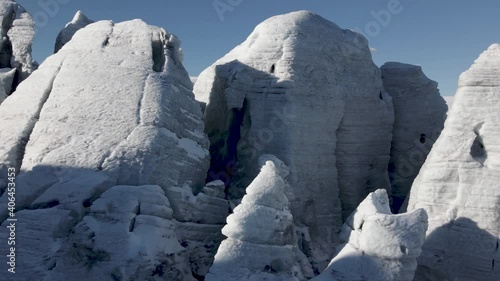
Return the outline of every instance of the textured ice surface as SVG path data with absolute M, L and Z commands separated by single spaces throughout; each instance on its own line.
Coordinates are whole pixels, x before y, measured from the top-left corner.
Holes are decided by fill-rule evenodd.
M 408 210 L 424 208 L 429 215 L 429 228 L 415 281 L 438 280 L 442 281 L 463 280 L 479 280 L 490 281 L 499 280 L 500 272 L 500 241 L 500 215 L 499 211 L 500 199 L 500 110 L 500 44 L 494 44 L 485 51 L 466 72 L 461 75 L 455 101 L 448 115 L 444 130 L 434 146 L 412 188 Z
M 90 280 L 114 280 L 129 277 L 138 280 L 193 280 L 188 260 L 193 249 L 186 249 L 184 262 L 175 256 L 181 252 L 177 245 L 185 236 L 178 211 L 184 198 L 169 206 L 167 200 L 169 189 L 185 188 L 186 200 L 201 198 L 196 201 L 208 205 L 217 199 L 204 194 L 192 195 L 204 189 L 206 173 L 209 165 L 208 141 L 204 133 L 199 104 L 195 101 L 189 77 L 183 67 L 179 39 L 160 28 L 150 26 L 139 20 L 115 24 L 110 21 L 101 21 L 90 25 L 76 33 L 72 40 L 54 55 L 48 58 L 39 69 L 19 86 L 16 92 L 4 101 L 0 107 L 0 169 L 3 174 L 9 166 L 21 171 L 17 177 L 17 201 L 18 215 L 23 222 L 18 229 L 18 240 L 26 245 L 19 248 L 17 277 L 23 280 L 69 280 L 75 270 Z M 221 225 L 227 211 L 227 203 L 220 198 L 214 205 L 224 206 L 222 214 L 211 215 L 208 210 L 200 222 L 216 233 L 223 225 L 212 226 L 208 220 L 218 219 Z M 8 233 L 2 224 L 0 235 L 3 240 Z M 0 212 L 0 221 L 4 221 L 7 215 L 3 208 Z M 158 198 L 165 202 L 149 205 L 150 201 Z M 5 194 L 0 200 L 2 206 L 7 203 Z M 174 231 L 182 232 L 182 236 L 174 237 Z M 120 203 L 119 195 L 123 195 L 123 207 Z M 5 255 L 5 248 L 1 248 L 1 256 Z M 3 272 L 6 265 L 1 264 L 0 268 Z M 114 186 L 133 186 L 124 188 Z
M 291 209 L 295 223 L 302 232 L 304 250 L 315 268 L 324 268 L 332 257 L 342 223 L 371 190 L 390 187 L 387 171 L 394 118 L 391 98 L 383 89 L 380 71 L 373 63 L 366 39 L 350 30 L 345 30 L 313 13 L 302 11 L 270 18 L 257 26 L 248 39 L 202 73 L 195 84 L 195 96 L 207 105 L 204 117 L 206 129 L 211 141 L 212 166 L 208 177 L 224 180 L 229 186 L 229 198 L 242 198 L 245 188 L 259 172 L 258 156 L 268 153 L 275 155 L 290 167 Z
M 242 203 L 235 208 L 233 213 L 227 219 L 227 224 L 221 231 L 228 238 L 223 241 L 217 252 L 214 263 L 206 277 L 206 281 L 232 281 L 265 280 L 273 281 L 284 280 L 304 280 L 304 273 L 311 276 L 312 272 L 307 272 L 308 267 L 301 268 L 301 264 L 307 263 L 303 254 L 297 247 L 292 215 L 289 209 L 289 203 L 285 193 L 289 187 L 286 179 L 287 169 L 279 159 L 268 155 L 261 159 L 264 164 L 259 174 L 246 190 L 247 194 L 243 198 Z
M 313 281 L 355 281 L 359 280 L 372 281 L 412 281 L 417 267 L 417 258 L 421 253 L 427 227 L 427 216 L 424 210 L 420 209 L 411 213 L 392 215 L 386 190 L 379 190 L 369 195 L 348 219 L 342 229 L 341 238 L 344 244 L 339 247 L 339 252 L 325 271 Z
M 391 152 L 391 160 L 389 166 L 389 173 L 392 189 L 392 202 L 393 210 L 398 212 L 410 191 L 411 186 L 433 145 L 443 129 L 447 111 L 446 103 L 440 95 L 437 83 L 426 77 L 420 66 L 391 62 L 384 64 L 381 68 L 384 87 L 387 92 L 393 99 L 395 115 L 395 119 Z

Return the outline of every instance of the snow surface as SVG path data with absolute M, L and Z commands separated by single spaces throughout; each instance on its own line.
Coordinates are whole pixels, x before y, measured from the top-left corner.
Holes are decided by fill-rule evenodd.
M 373 62 L 366 39 L 359 34 L 343 29 L 312 12 L 301 11 L 270 18 L 257 26 L 248 39 L 199 75 L 194 91 L 197 99 L 207 105 L 205 112 L 205 129 L 211 140 L 212 167 L 209 173 L 216 179 L 231 180 L 229 188 L 229 199 L 241 199 L 245 189 L 257 175 L 260 168 L 258 157 L 263 154 L 274 154 L 290 167 L 290 184 L 295 198 L 291 198 L 291 210 L 295 223 L 303 233 L 305 249 L 313 267 L 320 270 L 326 267 L 338 242 L 338 233 L 344 220 L 371 191 L 381 188 L 390 188 L 387 167 L 389 161 L 394 113 L 391 98 L 383 89 L 380 71 Z M 238 147 L 232 145 L 239 138 Z
M 500 190 L 498 186 L 500 179 L 500 118 L 499 114 L 500 100 L 500 44 L 492 44 L 475 62 L 470 69 L 461 75 L 458 90 L 443 131 L 430 154 L 412 188 L 408 210 L 425 209 L 429 215 L 429 228 L 423 253 L 419 260 L 419 267 L 415 281 L 434 280 L 481 280 L 488 281 L 499 280 L 500 270 L 498 263 L 500 259 L 500 215 L 499 211 L 500 197 Z

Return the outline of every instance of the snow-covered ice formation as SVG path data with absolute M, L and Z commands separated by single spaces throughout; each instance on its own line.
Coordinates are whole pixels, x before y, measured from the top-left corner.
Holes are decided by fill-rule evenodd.
M 57 53 L 63 46 L 69 42 L 77 31 L 81 29 L 94 22 L 94 21 L 89 19 L 84 15 L 82 11 L 77 11 L 72 21 L 67 24 L 64 29 L 61 30 L 56 39 L 55 47 L 54 49 L 54 53 Z
M 89 280 L 113 280 L 117 278 L 143 280 L 193 280 L 191 271 L 206 273 L 221 237 L 220 232 L 228 211 L 227 202 L 220 195 L 223 184 L 216 182 L 204 185 L 209 164 L 209 141 L 204 133 L 201 109 L 192 92 L 192 84 L 183 66 L 179 39 L 160 28 L 150 26 L 138 19 L 116 24 L 110 21 L 100 21 L 83 28 L 58 52 L 46 60 L 0 107 L 0 170 L 3 175 L 10 166 L 18 170 L 16 199 L 19 222 L 16 239 L 19 243 L 17 277 L 23 280 L 67 280 L 75 269 Z M 0 221 L 6 222 L 6 208 L 0 211 Z M 0 239 L 6 239 L 6 227 L 1 226 Z M 7 195 L 2 194 L 0 205 L 6 205 Z M 4 192 L 5 182 L 1 182 L 0 194 Z M 5 257 L 5 247 L 1 247 L 0 254 Z M 4 273 L 6 264 L 2 262 L 0 268 Z
M 395 119 L 391 152 L 391 160 L 389 166 L 389 173 L 392 189 L 392 206 L 394 211 L 398 212 L 410 191 L 412 184 L 432 147 L 443 129 L 447 111 L 447 106 L 437 87 L 437 83 L 426 77 L 420 66 L 393 62 L 388 62 L 381 67 L 384 88 L 393 99 L 395 115 Z
M 341 238 L 344 244 L 339 247 L 339 253 L 331 262 L 327 269 L 312 281 L 355 281 L 359 280 L 372 281 L 412 281 L 417 267 L 417 258 L 421 253 L 427 227 L 427 216 L 425 211 L 421 209 L 408 213 L 397 215 L 392 215 L 389 204 L 389 199 L 386 190 L 377 190 L 369 195 L 360 205 L 356 211 L 349 217 L 342 229 Z
M 373 63 L 367 40 L 357 33 L 342 29 L 312 12 L 301 11 L 270 18 L 257 26 L 247 40 L 203 72 L 198 78 L 194 89 L 197 99 L 207 104 L 204 117 L 206 130 L 211 142 L 211 168 L 208 176 L 212 179 L 221 179 L 228 185 L 230 198 L 237 199 L 243 196 L 245 188 L 259 172 L 258 157 L 263 154 L 274 154 L 290 167 L 290 193 L 297 195 L 291 198 L 291 211 L 296 225 L 302 232 L 300 244 L 316 269 L 324 269 L 332 257 L 343 221 L 371 191 L 390 187 L 387 169 L 390 156 L 390 148 L 394 115 L 390 96 L 384 91 L 379 68 Z
M 279 159 L 270 155 L 265 155 L 259 159 L 263 165 L 261 171 L 255 179 L 248 187 L 240 205 L 235 208 L 233 213 L 227 219 L 227 224 L 221 231 L 228 238 L 223 241 L 219 248 L 213 265 L 205 280 L 210 281 L 251 281 L 265 280 L 282 281 L 304 280 L 304 274 L 300 264 L 307 264 L 307 259 L 297 246 L 292 214 L 289 209 L 289 202 L 286 195 L 286 190 L 291 188 L 286 181 L 290 171 Z M 310 276 L 314 273 L 310 270 L 307 274 Z
M 187 262 L 188 256 L 185 248 L 181 246 L 176 235 L 176 227 L 170 203 L 163 190 L 160 186 L 116 186 L 107 190 L 92 204 L 87 215 L 75 226 L 62 246 L 50 261 L 53 268 L 48 271 L 44 280 L 67 280 L 76 276 L 78 280 L 194 280 Z
M 415 281 L 435 281 L 470 280 L 493 281 L 499 280 L 500 272 L 500 215 L 499 211 L 500 199 L 500 110 L 500 44 L 492 44 L 475 62 L 470 69 L 462 74 L 459 80 L 459 87 L 443 131 L 434 146 L 412 187 L 408 209 L 413 210 L 420 208 L 425 209 L 429 216 L 429 228 L 416 276 Z
M 31 52 L 34 36 L 34 30 L 35 24 L 33 19 L 24 8 L 12 0 L 2 0 L 0 3 L 0 21 L 2 24 L 0 28 L 1 33 L 0 44 L 0 81 L 4 86 L 0 85 L 0 103 L 16 89 L 17 85 L 29 76 L 37 67 L 37 63 L 33 61 Z

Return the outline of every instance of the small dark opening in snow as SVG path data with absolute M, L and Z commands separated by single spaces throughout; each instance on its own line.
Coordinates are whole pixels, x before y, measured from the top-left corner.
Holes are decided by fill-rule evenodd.
M 426 134 L 421 134 L 420 137 L 420 142 L 421 144 L 425 144 L 426 142 Z
M 403 254 L 407 254 L 408 252 L 408 250 L 405 246 L 401 245 L 400 248 L 401 253 Z
M 133 232 L 135 228 L 136 217 L 135 219 L 135 217 L 130 221 L 129 228 L 129 232 Z
M 480 136 L 476 133 L 476 137 L 471 147 L 470 154 L 475 160 L 483 164 L 485 163 L 487 155 L 484 145 Z
M 165 55 L 164 44 L 161 40 L 154 40 L 152 41 L 153 63 L 153 71 L 158 72 L 162 72 L 166 61 Z
M 238 144 L 242 135 L 242 129 L 245 118 L 245 114 L 247 111 L 248 103 L 245 98 L 241 109 L 233 108 L 230 115 L 229 126 L 227 134 L 222 140 L 216 143 L 212 143 L 210 148 L 211 156 L 211 165 L 206 182 L 210 182 L 216 180 L 220 180 L 224 182 L 226 186 L 226 193 L 227 193 L 232 177 L 237 173 L 238 149 Z
M 57 200 L 55 200 L 51 201 L 42 203 L 35 204 L 28 209 L 34 210 L 43 209 L 48 209 L 53 208 L 59 205 L 61 203 Z
M 10 93 L 7 93 L 7 95 L 10 95 L 16 91 L 18 86 L 21 82 L 21 72 L 19 68 L 15 71 L 14 75 L 13 82 L 12 86 L 11 91 Z
M 270 73 L 274 74 L 275 72 L 275 64 L 274 64 L 271 66 Z
M 379 98 L 381 100 L 383 100 L 383 95 L 382 91 L 380 91 Z
M 197 274 L 194 272 L 192 272 L 193 277 L 197 280 L 199 281 L 203 281 L 205 280 L 205 276 L 201 276 Z
M 110 37 L 106 37 L 102 44 L 102 46 L 103 48 L 108 46 L 109 44 Z
M 4 41 L 3 44 L 0 45 L 1 49 L 0 50 L 0 68 L 11 68 L 11 58 L 13 53 L 12 46 L 12 45 L 8 37 L 6 35 L 7 40 Z
M 92 203 L 91 199 L 86 199 L 82 204 L 84 208 L 88 208 L 91 207 Z

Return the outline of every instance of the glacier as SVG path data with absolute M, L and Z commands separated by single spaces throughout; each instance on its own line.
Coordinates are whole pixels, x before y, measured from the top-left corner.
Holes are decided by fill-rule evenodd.
M 1 0 L 2 36 L 0 46 L 0 174 L 16 169 L 17 280 L 48 280 L 291 281 L 413 281 L 498 280 L 499 241 L 498 142 L 500 131 L 498 125 L 500 44 L 491 45 L 459 79 L 459 88 L 452 107 L 440 95 L 437 83 L 426 76 L 420 66 L 396 62 L 375 66 L 367 39 L 352 30 L 344 29 L 312 12 L 300 11 L 272 17 L 259 24 L 247 39 L 196 77 L 190 77 L 184 66 L 180 38 L 163 29 L 137 19 L 117 23 L 108 20 L 92 21 L 79 10 L 57 36 L 53 54 L 39 66 L 31 57 L 35 23 L 27 11 L 12 0 Z M 8 239 L 8 209 L 0 208 L 0 241 Z M 8 178 L 0 177 L 0 206 L 9 203 Z M 1 274 L 0 280 L 12 280 L 12 275 Z M 8 254 L 6 247 L 0 247 L 0 257 Z M 7 271 L 7 263 L 0 263 L 0 271 Z

